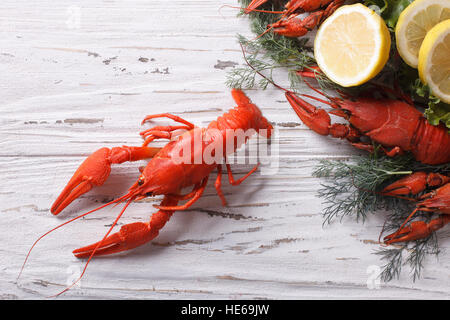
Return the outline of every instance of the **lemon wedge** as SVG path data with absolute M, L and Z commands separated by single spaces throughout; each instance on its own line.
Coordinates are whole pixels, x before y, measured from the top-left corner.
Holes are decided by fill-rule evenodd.
M 364 83 L 376 76 L 382 69 L 386 63 L 389 57 L 390 45 L 391 41 L 388 29 L 382 18 L 369 8 L 361 4 L 343 6 L 338 9 L 322 23 L 317 33 L 314 45 L 314 50 L 315 58 L 320 68 L 325 74 L 329 78 L 334 82 L 345 87 L 356 86 Z
M 450 19 L 450 0 L 416 0 L 409 5 L 400 15 L 397 23 L 395 32 L 397 48 L 400 55 L 407 64 L 414 68 L 417 68 L 419 51 L 424 38 L 430 29 L 440 22 L 445 20 Z
M 423 41 L 422 45 L 419 52 L 418 66 L 420 79 L 421 79 L 423 83 L 428 85 L 434 95 L 446 103 L 450 103 L 450 18 L 438 24 L 429 30 Z

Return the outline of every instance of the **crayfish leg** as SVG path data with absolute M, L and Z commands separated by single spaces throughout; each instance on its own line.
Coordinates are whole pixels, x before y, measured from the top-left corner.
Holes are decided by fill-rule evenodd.
M 170 114 L 171 113 L 161 113 L 163 114 L 159 114 L 149 115 L 144 118 L 141 124 L 143 124 L 146 122 L 147 122 L 152 119 L 159 118 L 168 118 L 177 122 L 184 124 L 190 128 L 191 129 L 192 129 L 196 126 L 195 125 L 184 119 L 178 116 Z
M 207 176 L 207 177 L 203 179 L 201 185 L 197 188 L 196 189 L 193 196 L 186 204 L 179 206 L 171 206 L 155 205 L 154 207 L 159 209 L 162 210 L 168 210 L 172 211 L 185 210 L 189 208 L 191 206 L 200 198 L 204 191 L 206 187 L 208 180 L 209 176 Z
M 226 206 L 227 204 L 225 197 L 221 188 L 222 182 L 222 167 L 220 164 L 217 166 L 218 172 L 217 177 L 215 182 L 215 186 L 217 193 L 221 200 L 223 206 Z

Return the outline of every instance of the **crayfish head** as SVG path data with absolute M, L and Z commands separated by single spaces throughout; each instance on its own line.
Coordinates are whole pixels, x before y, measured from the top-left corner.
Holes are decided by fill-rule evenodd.
M 145 186 L 144 185 L 146 184 L 146 180 L 147 180 L 144 174 L 141 174 L 141 175 L 138 180 L 137 183 L 140 190 L 140 194 L 143 195 L 147 196 L 151 196 L 153 195 L 153 191 L 147 191 Z
M 137 181 L 132 185 L 129 191 L 136 195 L 137 197 L 142 198 L 150 196 L 172 194 L 176 194 L 180 189 L 184 180 L 180 178 L 185 173 L 182 165 L 174 165 L 173 161 L 169 158 L 154 157 L 143 170 Z
M 348 99 L 344 99 L 339 102 L 339 107 L 350 115 L 349 120 L 350 123 L 359 130 L 364 133 L 380 128 L 389 119 L 388 105 L 388 101 L 372 99 L 363 97 L 354 100 Z
M 137 197 L 138 200 L 142 199 L 146 197 L 149 197 L 154 195 L 154 188 L 153 188 L 149 186 L 150 182 L 148 177 L 146 176 L 144 172 L 141 174 L 138 179 L 129 189 L 130 194 L 132 194 Z

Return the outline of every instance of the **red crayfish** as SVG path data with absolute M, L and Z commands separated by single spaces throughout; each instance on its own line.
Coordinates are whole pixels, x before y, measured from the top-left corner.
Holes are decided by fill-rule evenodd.
M 102 240 L 96 243 L 74 250 L 74 255 L 79 258 L 89 258 L 85 268 L 93 256 L 112 254 L 135 248 L 154 239 L 175 211 L 187 209 L 200 198 L 207 184 L 209 176 L 214 169 L 218 168 L 218 175 L 214 185 L 224 205 L 227 203 L 221 190 L 222 160 L 231 153 L 236 151 L 249 137 L 253 131 L 269 139 L 273 129 L 258 107 L 240 90 L 233 89 L 232 94 L 237 106 L 209 124 L 208 128 L 200 128 L 177 116 L 170 114 L 159 114 L 148 116 L 144 119 L 143 123 L 155 118 L 167 117 L 181 124 L 176 126 L 157 126 L 140 133 L 146 139 L 141 147 L 132 147 L 126 146 L 111 148 L 102 148 L 93 153 L 82 163 L 52 206 L 50 211 L 56 215 L 82 194 L 104 183 L 110 174 L 112 164 L 151 158 L 138 179 L 129 189 L 127 194 L 100 207 L 77 217 L 53 229 L 54 230 L 74 220 L 114 203 L 127 202 Z M 157 212 L 153 214 L 148 222 L 137 222 L 123 225 L 119 232 L 109 235 L 115 225 L 131 202 L 155 195 L 165 195 Z M 180 129 L 187 130 L 160 149 L 147 146 L 154 139 L 173 139 L 175 131 Z M 240 179 L 234 180 L 229 163 L 226 165 L 230 184 L 238 185 L 257 169 L 258 165 Z M 238 130 L 246 132 L 245 138 L 241 139 L 232 133 Z M 213 161 L 206 161 L 203 154 L 210 149 Z M 181 189 L 193 186 L 193 190 L 187 194 L 181 195 Z M 184 205 L 177 205 L 182 200 L 188 200 Z M 32 249 L 37 242 L 51 230 L 39 238 L 33 245 Z
M 417 161 L 427 164 L 442 164 L 450 162 L 450 135 L 447 128 L 442 124 L 435 126 L 431 125 L 419 110 L 407 101 L 385 97 L 376 98 L 367 94 L 354 99 L 342 94 L 342 98 L 326 96 L 329 102 L 309 95 L 304 96 L 326 104 L 333 108 L 330 114 L 345 118 L 351 124 L 331 124 L 331 119 L 329 113 L 312 105 L 291 92 L 287 90 L 286 98 L 302 121 L 310 128 L 321 135 L 330 135 L 336 138 L 345 138 L 354 146 L 363 150 L 373 151 L 375 146 L 370 142 L 362 142 L 361 138 L 366 137 L 382 146 L 385 153 L 389 156 L 411 152 Z M 317 89 L 311 88 L 320 94 L 325 95 Z
M 299 97 L 292 92 L 286 91 L 286 98 L 302 121 L 313 130 L 322 135 L 330 135 L 336 138 L 346 139 L 357 148 L 373 152 L 374 148 L 372 142 L 364 142 L 360 139 L 364 137 L 381 145 L 384 152 L 389 156 L 393 156 L 407 152 L 411 152 L 416 160 L 423 163 L 432 165 L 443 164 L 450 162 L 450 135 L 447 128 L 443 124 L 436 126 L 431 125 L 427 120 L 403 94 L 398 95 L 406 100 L 392 99 L 387 97 L 375 98 L 367 94 L 353 99 L 341 92 L 341 98 L 326 96 L 329 102 L 309 95 L 301 95 L 330 105 L 333 109 L 330 113 L 347 119 L 351 124 L 331 124 L 330 115 L 325 110 L 317 108 Z M 424 238 L 450 222 L 450 178 L 441 174 L 433 173 L 417 172 L 390 185 L 383 190 L 382 194 L 392 196 L 416 195 L 422 192 L 428 187 L 440 187 L 420 197 L 415 210 L 396 232 L 383 238 L 386 244 L 410 241 Z M 404 227 L 417 211 L 434 212 L 440 213 L 439 217 L 427 223 L 420 221 L 414 221 L 408 226 Z M 384 89 L 391 93 L 396 93 L 388 88 Z M 323 95 L 318 89 L 310 88 Z
M 345 0 L 292 0 L 286 3 L 284 11 L 280 12 L 272 11 L 272 13 L 281 13 L 281 20 L 267 26 L 266 32 L 272 29 L 274 33 L 289 37 L 299 37 L 303 36 L 318 26 L 338 8 L 344 4 Z M 269 0 L 253 0 L 243 11 L 248 14 L 253 11 L 263 11 L 256 9 Z M 299 14 L 309 12 L 311 14 L 303 19 L 299 18 Z
M 389 196 L 399 196 L 416 195 L 423 192 L 428 188 L 434 187 L 438 187 L 437 189 L 420 196 L 415 209 L 408 218 L 396 232 L 384 238 L 385 243 L 390 244 L 399 242 L 403 242 L 421 239 L 427 237 L 437 230 L 443 227 L 450 222 L 450 177 L 436 173 L 416 172 L 387 186 L 381 193 Z M 423 221 L 413 221 L 410 225 L 405 227 L 406 223 L 410 220 L 417 211 L 431 212 L 437 212 L 441 214 L 436 218 L 427 223 Z

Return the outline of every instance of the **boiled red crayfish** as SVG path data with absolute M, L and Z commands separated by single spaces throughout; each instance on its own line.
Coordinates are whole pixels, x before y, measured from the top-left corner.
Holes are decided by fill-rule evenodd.
M 330 135 L 337 138 L 345 138 L 355 147 L 373 152 L 374 148 L 372 142 L 362 142 L 361 137 L 367 137 L 372 141 L 382 145 L 382 150 L 389 156 L 393 156 L 407 152 L 411 152 L 417 161 L 430 165 L 442 164 L 450 162 L 450 135 L 445 125 L 432 126 L 422 114 L 408 100 L 394 99 L 386 97 L 376 98 L 368 94 L 354 99 L 341 93 L 341 98 L 326 96 L 329 102 L 309 95 L 302 95 L 327 104 L 334 109 L 330 113 L 347 119 L 351 124 L 331 124 L 331 117 L 325 110 L 316 108 L 290 91 L 286 91 L 286 98 L 305 125 L 322 135 Z M 415 210 L 396 232 L 383 238 L 386 244 L 411 241 L 427 237 L 433 232 L 441 228 L 450 222 L 450 178 L 441 174 L 433 173 L 417 172 L 390 185 L 383 190 L 382 194 L 389 196 L 402 196 L 411 194 L 416 195 L 422 192 L 428 187 L 440 187 L 420 197 Z M 409 226 L 405 226 L 417 211 L 434 212 L 440 213 L 439 217 L 427 223 L 423 221 L 414 221 Z M 388 88 L 384 89 L 391 93 L 396 93 Z M 321 91 L 311 88 L 317 92 L 325 96 Z M 405 97 L 400 92 L 397 97 Z
M 280 20 L 267 26 L 267 30 L 265 32 L 272 30 L 276 33 L 288 37 L 299 37 L 303 36 L 320 24 L 338 8 L 344 4 L 345 0 L 292 0 L 285 4 L 285 10 L 281 12 L 281 16 Z M 266 0 L 253 0 L 243 12 L 248 13 L 259 10 L 256 9 L 268 1 Z M 309 12 L 311 14 L 303 19 L 299 18 L 299 14 Z
M 51 208 L 51 212 L 56 215 L 82 194 L 104 183 L 110 174 L 112 164 L 152 158 L 142 171 L 139 178 L 129 189 L 127 194 L 100 207 L 66 222 L 58 227 L 112 204 L 126 201 L 126 203 L 102 241 L 74 250 L 74 255 L 79 258 L 89 258 L 87 265 L 93 256 L 112 254 L 135 248 L 148 242 L 156 237 L 175 211 L 187 209 L 200 198 L 207 184 L 209 176 L 214 169 L 218 168 L 218 175 L 215 184 L 216 190 L 224 205 L 227 204 L 221 189 L 222 166 L 219 161 L 206 162 L 203 156 L 206 149 L 222 151 L 214 155 L 222 159 L 240 147 L 248 138 L 240 139 L 231 133 L 237 130 L 252 131 L 269 138 L 273 128 L 255 104 L 240 90 L 232 89 L 232 95 L 238 106 L 214 121 L 206 128 L 200 128 L 177 116 L 169 114 L 160 114 L 148 116 L 144 119 L 143 123 L 155 118 L 166 117 L 182 124 L 178 126 L 157 126 L 140 133 L 146 140 L 141 147 L 126 146 L 111 148 L 101 148 L 89 156 L 79 167 Z M 155 195 L 164 195 L 158 211 L 152 215 L 148 222 L 137 222 L 123 225 L 119 232 L 109 235 L 115 225 L 131 202 Z M 180 129 L 188 130 L 160 149 L 148 147 L 149 143 L 156 139 L 172 139 L 175 131 Z M 257 169 L 258 164 L 247 174 L 238 180 L 234 180 L 229 163 L 226 165 L 230 184 L 238 185 Z M 184 195 L 180 193 L 182 189 L 193 185 L 193 191 Z M 186 149 L 189 153 L 187 161 L 179 161 Z M 188 200 L 184 205 L 177 205 L 181 200 Z M 31 249 L 49 231 L 36 241 Z
M 450 177 L 437 173 L 416 172 L 389 185 L 381 193 L 389 196 L 404 196 L 420 194 L 428 188 L 438 187 L 433 191 L 429 192 L 419 197 L 416 208 L 408 218 L 397 231 L 389 235 L 384 238 L 385 243 L 390 244 L 400 242 L 406 242 L 426 238 L 434 232 L 440 229 L 450 222 Z M 436 218 L 427 223 L 423 221 L 413 221 L 409 226 L 405 226 L 408 221 L 412 218 L 417 211 L 421 211 L 433 213 L 435 212 L 441 214 Z
M 301 95 L 329 105 L 334 109 L 330 113 L 345 118 L 351 124 L 331 124 L 331 119 L 329 113 L 310 104 L 291 91 L 286 91 L 286 98 L 305 125 L 321 135 L 330 135 L 336 138 L 345 138 L 354 146 L 362 150 L 375 151 L 372 142 L 362 142 L 361 138 L 366 137 L 382 146 L 385 153 L 389 156 L 411 152 L 417 161 L 432 165 L 450 162 L 450 135 L 447 128 L 442 124 L 435 126 L 431 125 L 419 110 L 407 101 L 386 97 L 376 98 L 368 94 L 356 98 L 352 98 L 343 94 L 339 97 L 327 97 L 329 102 L 309 95 Z M 312 89 L 325 96 L 320 90 Z

